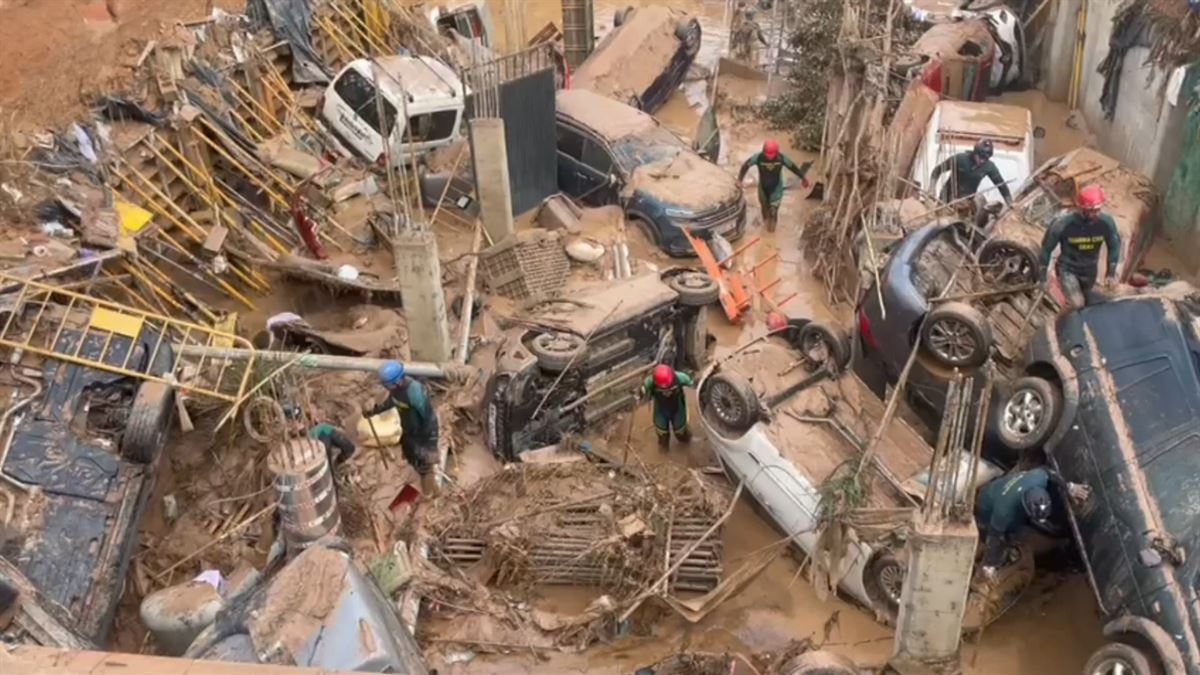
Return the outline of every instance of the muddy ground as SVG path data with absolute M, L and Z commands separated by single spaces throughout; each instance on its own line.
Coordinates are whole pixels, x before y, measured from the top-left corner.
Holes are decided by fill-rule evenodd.
M 696 626 L 666 612 L 647 634 L 632 635 L 578 654 L 532 655 L 522 650 L 508 655 L 480 655 L 469 662 L 441 667 L 441 673 L 627 673 L 679 650 L 758 652 L 781 650 L 794 640 L 807 638 L 866 664 L 881 663 L 891 651 L 891 633 L 860 608 L 838 599 L 820 601 L 791 556 L 779 557 L 744 590 Z M 146 42 L 164 23 L 201 18 L 210 3 L 205 0 L 112 0 L 108 3 L 77 0 L 0 0 L 0 107 L 22 124 L 50 125 L 65 121 L 82 111 L 81 93 L 123 80 Z M 212 419 L 201 416 L 197 432 L 173 439 L 143 529 L 143 542 L 110 648 L 122 651 L 154 651 L 136 619 L 136 603 L 142 592 L 216 566 L 229 575 L 239 559 L 261 565 L 266 553 L 266 523 L 253 523 L 232 545 L 215 547 L 161 580 L 150 579 L 149 571 L 197 551 L 217 533 L 257 511 L 271 499 L 263 470 L 265 449 L 238 432 L 213 437 Z M 963 648 L 966 674 L 1076 673 L 1102 636 L 1090 593 L 1081 577 L 1044 577 L 1012 611 Z M 828 308 L 820 283 L 807 274 L 798 246 L 798 232 L 815 205 L 790 175 L 776 234 L 764 232 L 754 216 L 746 239 L 760 239 L 744 256 L 748 265 L 779 255 L 762 269 L 763 279 L 781 278 L 772 295 L 788 314 L 849 322 L 848 307 Z M 363 447 L 351 470 L 361 488 L 344 514 L 348 532 L 367 555 L 385 545 L 391 527 L 372 516 L 406 478 L 395 456 L 385 470 L 379 453 Z M 786 132 L 767 130 L 747 106 L 764 93 L 766 83 L 723 76 L 720 83 L 724 149 L 720 164 L 731 172 L 771 134 L 797 163 L 815 158 L 790 148 Z M 276 295 L 261 300 L 257 310 L 240 318 L 250 334 L 272 313 L 303 309 L 310 320 L 335 325 L 357 300 L 329 297 L 311 287 L 278 283 Z M 634 452 L 645 462 L 675 462 L 697 468 L 715 464 L 704 437 L 664 455 L 658 452 L 647 409 L 615 420 L 597 436 L 623 436 L 631 422 Z M 336 421 L 352 427 L 357 406 L 380 393 L 366 375 L 311 377 L 315 405 Z M 1072 128 L 1064 109 L 1029 92 L 1005 96 L 1004 101 L 1029 106 L 1048 134 L 1037 146 L 1038 161 L 1086 141 L 1086 131 Z M 743 498 L 725 529 L 726 569 L 781 536 Z M 724 3 L 719 0 L 672 0 L 668 4 L 700 15 L 706 34 L 699 61 L 711 67 L 724 43 Z M 457 481 L 469 483 L 497 468 L 476 436 L 465 435 L 450 465 Z M 678 93 L 658 115 L 665 124 L 688 136 L 698 120 L 696 90 Z M 580 610 L 595 596 L 585 589 L 545 589 L 537 604 L 560 610 Z M 710 330 L 722 344 L 733 344 L 763 330 L 759 319 L 737 328 L 713 311 Z M 470 249 L 470 232 L 444 227 L 437 232 L 444 260 Z M 654 4 L 649 0 L 596 0 L 597 35 L 609 30 L 614 11 L 627 5 Z M 632 244 L 634 257 L 666 267 L 668 260 L 639 237 Z M 171 494 L 179 504 L 177 519 L 168 519 L 163 498 Z M 752 213 L 757 211 L 754 187 L 746 191 Z M 218 0 L 217 6 L 238 6 L 241 0 Z

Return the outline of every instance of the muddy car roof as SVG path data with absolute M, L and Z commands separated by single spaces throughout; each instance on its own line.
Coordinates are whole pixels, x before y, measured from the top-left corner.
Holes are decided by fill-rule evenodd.
M 994 50 L 996 44 L 982 20 L 969 20 L 957 22 L 936 24 L 930 27 L 913 45 L 911 49 L 913 53 L 934 58 L 954 56 L 967 57 L 981 57 Z M 977 48 L 971 48 L 972 43 Z
M 426 56 L 412 56 L 390 55 L 371 59 L 382 71 L 396 80 L 395 82 L 385 82 L 381 85 L 391 94 L 398 96 L 403 92 L 409 94 L 409 101 L 441 97 L 454 97 L 462 95 L 462 84 L 454 71 L 437 59 Z
M 631 100 L 630 95 L 639 95 L 652 85 L 654 81 L 666 68 L 680 47 L 680 42 L 675 33 L 676 25 L 688 16 L 668 7 L 659 5 L 635 8 L 622 24 L 602 39 L 591 54 L 572 74 L 573 86 L 592 91 L 624 101 Z
M 940 101 L 937 107 L 939 115 L 938 133 L 975 137 L 985 137 L 1020 144 L 1032 130 L 1031 112 L 1027 109 L 1017 106 L 980 102 L 952 101 Z
M 663 282 L 657 274 L 652 273 L 616 282 L 605 282 L 591 285 L 571 294 L 571 302 L 550 303 L 534 313 L 534 319 L 541 319 L 584 336 L 603 333 L 602 326 L 613 326 L 647 313 L 659 307 L 673 303 L 677 300 L 678 294 Z
M 583 89 L 560 90 L 556 97 L 557 112 L 590 129 L 603 138 L 612 141 L 658 127 L 659 123 L 650 115 L 608 97 Z

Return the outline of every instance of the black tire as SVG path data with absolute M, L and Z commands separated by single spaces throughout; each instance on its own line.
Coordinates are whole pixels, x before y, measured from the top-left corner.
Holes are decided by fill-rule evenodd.
M 998 432 L 1003 443 L 1016 450 L 1027 450 L 1039 446 L 1047 440 L 1057 425 L 1062 412 L 1063 402 L 1061 391 L 1055 384 L 1040 377 L 1029 376 L 1021 378 L 1012 384 L 1012 390 L 1001 407 Z
M 939 362 L 947 366 L 961 368 L 972 368 L 982 365 L 988 358 L 992 342 L 990 327 L 984 316 L 972 306 L 959 302 L 948 302 L 938 306 L 928 314 L 921 328 L 921 342 L 925 349 Z
M 1036 282 L 1040 275 L 1038 258 L 1032 250 L 1022 244 L 1013 241 L 992 239 L 984 243 L 980 250 L 978 259 L 984 278 L 994 284 L 1022 285 Z
M 684 45 L 690 57 L 694 58 L 698 52 L 701 44 L 701 27 L 696 19 L 692 19 L 677 23 L 674 32 L 675 37 Z
M 702 406 L 719 422 L 723 429 L 739 434 L 748 430 L 757 422 L 759 414 L 758 396 L 748 380 L 738 375 L 726 373 L 717 373 L 709 379 L 702 393 Z
M 571 333 L 549 332 L 536 335 L 530 343 L 530 350 L 537 359 L 539 365 L 543 370 L 556 373 L 565 370 L 585 348 L 584 340 L 579 336 Z
M 886 549 L 876 554 L 870 561 L 864 573 L 864 585 L 867 595 L 871 600 L 874 608 L 890 624 L 894 624 L 898 615 L 903 583 L 907 573 L 907 568 L 903 560 L 891 549 Z
M 808 321 L 799 331 L 797 347 L 805 357 L 819 365 L 826 365 L 835 372 L 843 370 L 849 363 L 851 356 L 851 348 L 848 336 L 841 331 L 823 322 L 817 321 Z
M 633 10 L 633 6 L 628 6 L 622 9 L 619 9 L 614 12 L 613 22 L 614 28 L 619 27 L 624 24 L 629 15 Z
M 718 283 L 705 273 L 688 271 L 667 278 L 667 285 L 678 294 L 682 305 L 694 307 L 703 307 L 718 301 L 720 291 Z
M 1139 648 L 1121 642 L 1110 642 L 1097 649 L 1091 656 L 1086 663 L 1083 671 L 1084 675 L 1113 675 L 1121 671 L 1125 675 L 1157 675 L 1160 671 L 1154 668 L 1153 660 Z M 1119 665 L 1123 670 L 1116 670 Z
M 682 329 L 682 351 L 685 361 L 697 372 L 702 371 L 707 360 L 707 309 L 702 307 L 696 310 L 693 315 L 684 321 Z
M 121 440 L 121 454 L 125 459 L 142 464 L 153 464 L 157 459 L 165 442 L 174 409 L 174 397 L 172 389 L 162 382 L 144 381 L 138 388 L 131 406 L 127 424 Z
M 660 240 L 658 234 L 650 224 L 643 218 L 636 216 L 628 216 L 629 222 L 633 224 L 636 229 L 645 237 L 650 244 L 656 248 L 661 248 Z
M 829 652 L 818 650 L 803 653 L 784 662 L 777 672 L 781 675 L 858 675 L 860 671 L 853 662 L 842 656 Z

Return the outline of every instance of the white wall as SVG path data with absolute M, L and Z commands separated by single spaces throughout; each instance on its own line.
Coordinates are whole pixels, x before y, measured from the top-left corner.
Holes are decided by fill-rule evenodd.
M 1151 178 L 1160 191 L 1165 191 L 1179 157 L 1185 111 L 1168 103 L 1160 94 L 1163 81 L 1169 74 L 1144 65 L 1148 50 L 1144 48 L 1131 48 L 1125 56 L 1115 114 L 1111 121 L 1105 120 L 1099 101 L 1105 80 L 1096 70 L 1108 54 L 1113 16 L 1121 4 L 1121 0 L 1087 0 L 1088 13 L 1086 27 L 1083 64 L 1078 105 L 1090 129 L 1098 140 L 1099 149 Z M 1081 0 L 1051 0 L 1057 6 L 1043 43 L 1042 62 L 1043 87 L 1048 97 L 1058 100 L 1066 100 L 1072 71 L 1078 11 Z

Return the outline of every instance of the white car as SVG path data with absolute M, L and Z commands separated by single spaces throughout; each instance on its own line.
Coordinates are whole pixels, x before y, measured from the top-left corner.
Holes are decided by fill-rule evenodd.
M 1029 179 L 1035 167 L 1034 150 L 1034 129 L 1031 113 L 1028 109 L 1017 106 L 990 103 L 942 100 L 937 103 L 928 121 L 911 170 L 911 180 L 928 194 L 939 196 L 953 172 L 944 172 L 935 184 L 931 175 L 937 165 L 961 152 L 972 150 L 978 141 L 987 139 L 993 143 L 994 153 L 992 159 L 1012 194 L 1016 194 Z M 989 204 L 1003 204 L 1003 199 L 994 185 L 985 179 L 979 186 L 979 192 Z
M 399 55 L 353 60 L 336 76 L 326 90 L 320 107 L 322 121 L 347 151 L 367 160 L 381 164 L 388 153 L 394 166 L 402 164 L 414 153 L 419 155 L 451 144 L 459 137 L 467 91 L 457 74 L 447 65 L 432 57 Z M 382 100 L 375 94 L 382 89 Z M 384 115 L 381 124 L 380 107 Z M 385 154 L 385 136 L 388 150 Z
M 830 559 L 819 548 L 818 533 L 823 489 L 832 477 L 855 471 L 863 448 L 882 417 L 883 405 L 852 372 L 839 372 L 849 358 L 850 345 L 844 336 L 820 323 L 793 320 L 793 327 L 744 346 L 713 365 L 699 383 L 701 419 L 713 447 L 732 483 L 741 483 L 785 535 L 789 535 L 799 549 L 823 562 Z M 924 494 L 932 452 L 928 443 L 904 421 L 894 418 L 881 440 L 873 463 L 865 469 L 866 501 L 860 506 L 894 509 L 916 507 Z M 896 618 L 907 568 L 903 547 L 868 544 L 852 532 L 845 551 L 829 573 L 842 592 L 873 611 L 882 621 L 891 622 Z M 800 364 L 811 364 L 814 344 L 823 344 L 824 356 L 839 364 L 838 373 L 823 377 Z M 981 460 L 974 487 L 1001 473 L 999 468 Z M 967 489 L 965 471 L 957 489 Z

